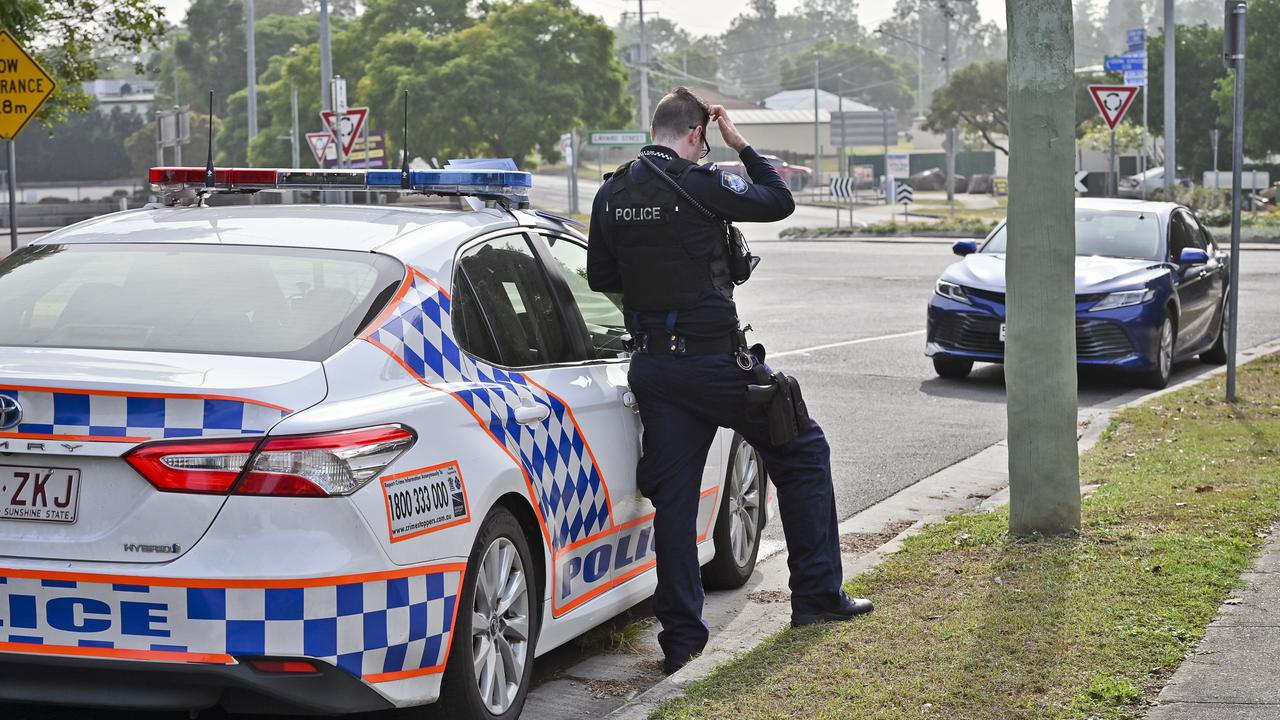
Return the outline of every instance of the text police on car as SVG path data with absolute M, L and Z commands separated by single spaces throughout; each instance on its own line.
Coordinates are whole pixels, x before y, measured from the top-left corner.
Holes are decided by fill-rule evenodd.
M 761 455 L 778 492 L 780 514 L 788 545 L 793 626 L 845 620 L 873 609 L 869 600 L 848 598 L 841 589 L 841 568 L 829 447 L 820 427 L 805 416 L 795 381 L 763 368 L 763 348 L 746 349 L 731 291 L 743 274 L 730 266 L 735 254 L 731 221 L 773 222 L 793 213 L 794 199 L 775 169 L 745 141 L 722 106 L 710 106 L 682 86 L 664 97 L 655 108 L 651 128 L 654 144 L 606 177 L 594 200 L 588 247 L 588 280 L 594 290 L 622 293 L 627 325 L 637 344 L 628 375 L 645 428 L 636 485 L 654 503 L 658 582 L 652 608 L 664 627 L 659 636 L 668 673 L 676 671 L 704 648 L 709 633 L 701 617 L 703 594 L 696 545 L 700 474 L 718 426 L 736 429 Z M 725 143 L 738 152 L 751 180 L 694 162 L 710 153 L 705 133 L 710 120 L 716 120 Z M 755 397 L 768 396 L 771 407 L 763 411 L 754 405 Z

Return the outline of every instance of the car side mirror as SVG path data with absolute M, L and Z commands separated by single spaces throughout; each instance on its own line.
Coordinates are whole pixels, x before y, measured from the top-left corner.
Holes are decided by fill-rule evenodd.
M 1178 263 L 1183 266 L 1207 264 L 1209 260 L 1208 254 L 1205 250 L 1198 248 L 1185 248 L 1181 250 L 1178 260 Z
M 953 243 L 952 250 L 955 255 L 963 257 L 977 252 L 977 242 L 963 240 Z

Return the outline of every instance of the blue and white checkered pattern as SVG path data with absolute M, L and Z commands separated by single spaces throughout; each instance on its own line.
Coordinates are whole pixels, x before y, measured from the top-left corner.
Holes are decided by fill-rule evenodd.
M 601 475 L 572 416 L 572 411 L 560 400 L 532 382 L 524 374 L 496 368 L 461 351 L 453 338 L 450 297 L 415 270 L 411 275 L 409 288 L 391 315 L 368 336 L 400 360 L 403 365 L 424 382 L 452 394 L 471 409 L 483 427 L 520 462 L 530 479 L 555 550 L 608 528 L 611 522 L 609 503 Z M 525 426 L 516 422 L 514 408 L 535 403 L 544 405 L 551 410 L 546 420 Z
M 307 657 L 324 661 L 361 678 L 415 670 L 442 671 L 453 626 L 462 570 L 445 570 L 382 580 L 292 588 L 208 588 L 136 585 L 4 577 L 0 569 L 0 599 L 8 610 L 0 640 L 15 643 L 244 656 Z
M 36 435 L 61 435 L 103 438 L 145 438 L 150 439 L 229 436 L 264 433 L 289 412 L 280 409 L 247 401 L 175 395 L 166 397 L 107 395 L 61 390 L 41 391 L 0 387 L 0 394 L 14 398 L 22 406 L 22 419 L 19 425 L 7 432 Z

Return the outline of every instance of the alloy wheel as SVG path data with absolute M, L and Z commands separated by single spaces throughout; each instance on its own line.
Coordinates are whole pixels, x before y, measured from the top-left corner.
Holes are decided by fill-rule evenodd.
M 516 699 L 528 660 L 530 625 L 527 574 L 517 548 L 506 537 L 499 537 L 492 542 L 486 551 L 476 574 L 476 587 L 471 620 L 472 644 L 472 659 L 480 697 L 486 708 L 494 715 L 500 715 L 507 711 Z
M 1159 356 L 1158 361 L 1160 365 L 1160 371 L 1162 376 L 1168 376 L 1171 370 L 1174 345 L 1173 325 L 1171 320 L 1166 318 L 1163 323 L 1161 333 Z
M 759 533 L 759 510 L 761 499 L 761 462 L 756 450 L 745 444 L 736 455 L 728 497 L 730 505 L 730 544 L 735 562 L 740 566 L 745 566 L 752 558 Z

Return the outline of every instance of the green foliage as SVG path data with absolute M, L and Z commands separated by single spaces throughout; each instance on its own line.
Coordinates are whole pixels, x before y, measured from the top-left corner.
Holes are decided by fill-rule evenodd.
M 1246 46 L 1244 151 L 1247 156 L 1259 157 L 1280 151 L 1280 85 L 1275 81 L 1280 69 L 1280 42 L 1276 42 L 1275 35 L 1280 25 L 1280 0 L 1252 0 L 1248 5 Z M 1213 94 L 1219 109 L 1219 124 L 1223 129 L 1223 148 L 1230 148 L 1230 133 L 1234 96 L 1234 78 L 1223 69 Z M 1179 103 L 1179 140 L 1182 140 L 1182 106 L 1186 103 Z M 1177 70 L 1180 79 L 1183 71 L 1180 63 Z
M 1135 704 L 1143 700 L 1143 693 L 1129 680 L 1125 678 L 1096 677 L 1091 680 L 1086 692 L 1089 697 L 1109 705 L 1116 706 Z
M 0 27 L 8 30 L 54 78 L 58 89 L 35 116 L 47 127 L 67 120 L 68 113 L 89 111 L 91 98 L 82 91 L 81 82 L 96 80 L 115 54 L 137 58 L 164 34 L 162 9 L 158 0 L 4 0 L 0 5 Z M 141 73 L 145 70 L 140 63 L 135 63 L 134 72 Z
M 128 160 L 128 175 L 137 178 L 145 178 L 149 168 L 156 165 L 156 122 L 152 120 L 127 138 L 123 144 Z M 183 149 L 184 164 L 203 165 L 205 158 L 208 139 L 209 118 L 205 113 L 198 111 L 190 111 L 189 118 L 191 133 L 191 141 Z M 213 121 L 214 137 L 218 137 L 223 124 L 220 118 L 215 117 Z M 172 160 L 172 151 L 166 151 L 166 163 Z M 123 169 L 116 177 L 124 174 Z
M 146 122 L 142 116 L 116 108 L 105 114 L 95 104 L 88 112 L 69 114 L 65 122 L 49 128 L 48 132 L 32 132 L 24 134 L 16 149 L 20 171 L 19 176 L 22 181 L 113 180 L 129 175 L 129 164 L 124 142 Z
M 866 36 L 857 19 L 857 4 L 844 0 L 803 0 L 797 9 L 780 15 L 775 0 L 750 0 L 748 10 L 733 18 L 728 29 L 718 38 L 720 64 L 729 89 L 735 94 L 752 99 L 762 99 L 783 89 L 781 67 L 784 58 L 804 52 L 822 38 L 832 42 L 858 43 Z
M 1079 141 L 1081 145 L 1088 149 L 1103 152 L 1108 152 L 1110 148 L 1111 129 L 1099 118 L 1094 122 L 1090 122 L 1085 125 L 1085 129 Z M 1121 122 L 1115 129 L 1117 152 L 1124 153 L 1141 149 L 1143 141 L 1142 127 L 1134 122 Z
M 843 94 L 880 109 L 906 109 L 913 106 L 915 98 L 906 74 L 896 61 L 883 53 L 864 45 L 822 40 L 806 51 L 783 59 L 780 68 L 782 88 L 787 89 L 813 88 L 814 82 L 814 61 L 818 62 L 818 84 L 821 89 L 837 94 Z
M 1175 49 L 1177 110 L 1176 119 L 1177 164 L 1191 177 L 1196 178 L 1213 167 L 1210 132 L 1215 127 L 1222 128 L 1222 165 L 1226 165 L 1230 146 L 1230 109 L 1222 116 L 1217 103 L 1204 101 L 1212 96 L 1219 81 L 1227 75 L 1221 63 L 1222 30 L 1205 25 L 1189 26 L 1177 25 L 1175 35 L 1177 42 Z M 1148 101 L 1149 124 L 1153 135 L 1164 133 L 1164 37 L 1162 33 L 1148 39 L 1149 80 L 1147 90 L 1150 94 Z M 1254 3 L 1250 3 L 1251 16 Z

